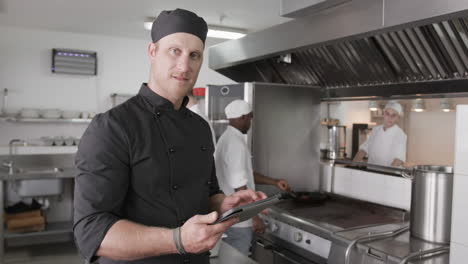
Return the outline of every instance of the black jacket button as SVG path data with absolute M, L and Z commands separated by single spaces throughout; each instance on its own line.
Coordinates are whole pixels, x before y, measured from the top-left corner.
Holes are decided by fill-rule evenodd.
M 175 149 L 174 148 L 170 148 L 169 151 L 170 153 L 174 153 L 175 151 Z
M 202 146 L 201 149 L 202 151 L 206 151 L 208 149 L 204 146 Z
M 178 188 L 178 185 L 174 185 L 171 187 L 175 190 L 179 189 Z
M 183 261 L 183 263 L 188 263 L 191 261 L 187 258 L 184 258 Z
M 210 185 L 213 183 L 209 180 L 208 182 L 207 180 L 207 184 Z
M 160 114 L 162 113 L 158 112 L 155 114 L 159 117 L 162 115 Z

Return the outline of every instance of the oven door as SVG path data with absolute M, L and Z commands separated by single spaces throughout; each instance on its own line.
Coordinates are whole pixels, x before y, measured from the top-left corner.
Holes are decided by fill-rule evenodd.
M 320 264 L 297 254 L 290 250 L 285 248 L 278 244 L 274 244 L 256 235 L 255 238 L 252 250 L 252 258 L 260 264 Z
M 273 263 L 276 264 L 317 264 L 317 263 L 310 260 L 304 258 L 296 254 L 291 251 L 283 249 L 277 250 L 278 249 L 273 249 Z

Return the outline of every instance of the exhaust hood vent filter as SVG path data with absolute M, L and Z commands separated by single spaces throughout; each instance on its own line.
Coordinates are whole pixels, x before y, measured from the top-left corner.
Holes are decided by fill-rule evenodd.
M 53 73 L 77 74 L 80 75 L 97 75 L 97 53 L 92 51 L 73 50 L 67 49 L 52 49 L 52 65 L 51 69 Z

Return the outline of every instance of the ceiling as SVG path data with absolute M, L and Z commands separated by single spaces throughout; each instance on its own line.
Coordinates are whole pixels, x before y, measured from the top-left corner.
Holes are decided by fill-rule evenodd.
M 290 19 L 279 16 L 279 1 L 263 0 L 175 0 L 81 0 L 77 1 L 67 0 L 0 0 L 0 26 L 11 26 L 70 32 L 98 34 L 136 38 L 149 38 L 148 32 L 144 30 L 143 23 L 147 17 L 154 17 L 162 11 L 178 8 L 183 8 L 191 10 L 204 17 L 209 25 L 213 25 L 240 28 L 253 32 L 289 21 Z

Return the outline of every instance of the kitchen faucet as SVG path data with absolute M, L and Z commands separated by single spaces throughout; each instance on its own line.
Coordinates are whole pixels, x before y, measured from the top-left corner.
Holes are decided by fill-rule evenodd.
M 11 159 L 7 162 L 3 162 L 5 163 L 1 164 L 9 169 L 7 174 L 12 175 L 14 174 L 14 169 L 13 152 L 13 148 L 15 143 L 24 143 L 24 141 L 20 139 L 11 139 L 9 143 L 9 159 Z

